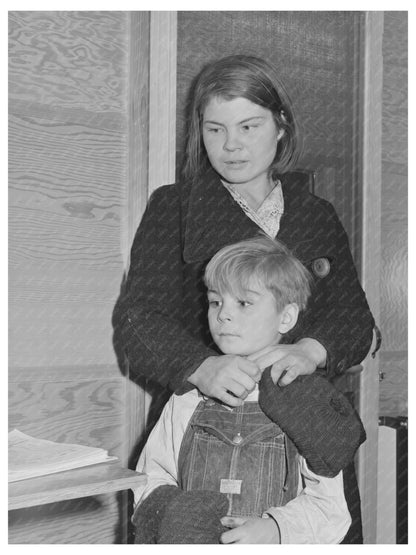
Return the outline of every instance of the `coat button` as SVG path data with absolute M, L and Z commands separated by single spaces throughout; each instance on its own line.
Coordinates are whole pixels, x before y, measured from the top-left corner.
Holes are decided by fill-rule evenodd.
M 233 438 L 233 443 L 237 445 L 241 443 L 243 440 L 243 439 L 240 433 L 237 433 Z
M 330 270 L 330 263 L 328 259 L 326 258 L 316 258 L 312 263 L 312 268 L 313 272 L 316 276 L 321 278 L 325 277 L 329 274 Z

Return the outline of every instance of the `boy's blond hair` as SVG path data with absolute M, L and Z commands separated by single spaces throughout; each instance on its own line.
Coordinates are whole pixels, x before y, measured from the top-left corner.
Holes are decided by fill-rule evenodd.
M 305 310 L 310 293 L 311 285 L 311 275 L 304 265 L 280 242 L 265 235 L 260 235 L 225 247 L 216 253 L 206 267 L 204 279 L 207 288 L 221 293 L 230 292 L 237 296 L 244 296 L 244 292 L 254 283 L 264 287 L 274 295 L 278 310 L 282 310 L 287 304 L 296 303 L 300 310 Z

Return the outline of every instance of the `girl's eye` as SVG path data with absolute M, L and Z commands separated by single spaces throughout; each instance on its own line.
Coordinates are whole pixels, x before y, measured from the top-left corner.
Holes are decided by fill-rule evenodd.
M 245 308 L 246 307 L 250 306 L 252 304 L 249 301 L 241 300 L 239 301 L 238 301 L 240 305 L 241 306 Z
M 221 130 L 221 128 L 208 128 L 206 129 L 208 133 L 215 134 L 219 133 Z
M 209 306 L 214 307 L 215 307 L 215 308 L 220 306 L 221 302 L 217 300 L 209 300 Z
M 258 125 L 252 124 L 248 125 L 244 125 L 242 126 L 242 130 L 245 132 L 249 132 L 249 131 L 254 129 L 258 127 Z

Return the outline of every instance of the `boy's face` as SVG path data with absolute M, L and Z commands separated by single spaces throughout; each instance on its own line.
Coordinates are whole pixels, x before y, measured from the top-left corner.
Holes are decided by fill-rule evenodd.
M 224 354 L 231 354 L 245 356 L 253 354 L 268 346 L 278 343 L 281 335 L 280 328 L 282 321 L 282 312 L 278 312 L 275 299 L 272 293 L 258 284 L 251 283 L 242 296 L 236 296 L 230 292 L 208 291 L 209 308 L 208 312 L 209 328 L 214 341 Z

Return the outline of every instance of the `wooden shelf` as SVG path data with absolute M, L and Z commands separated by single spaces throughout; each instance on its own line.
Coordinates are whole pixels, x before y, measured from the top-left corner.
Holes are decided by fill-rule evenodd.
M 121 467 L 117 462 L 99 464 L 58 473 L 9 483 L 8 491 L 9 495 L 9 510 L 24 508 L 60 501 L 85 497 L 128 489 L 146 484 L 146 475 Z

